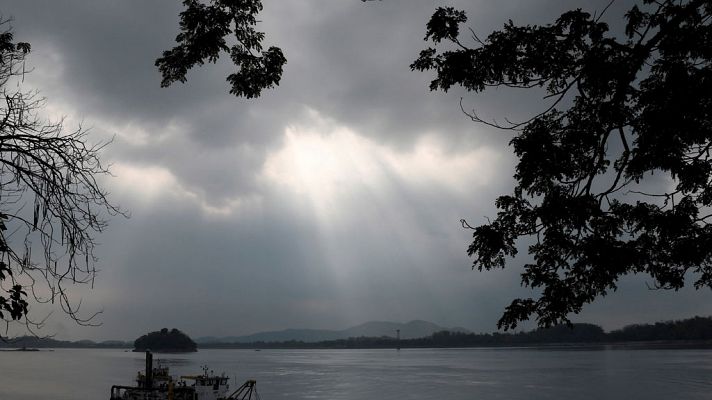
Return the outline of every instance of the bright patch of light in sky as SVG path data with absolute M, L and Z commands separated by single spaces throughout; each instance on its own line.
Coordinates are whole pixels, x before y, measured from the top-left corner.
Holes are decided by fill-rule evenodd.
M 142 166 L 120 163 L 112 165 L 112 172 L 116 177 L 113 184 L 115 189 L 122 192 L 127 191 L 131 192 L 139 203 L 150 203 L 168 194 L 184 196 L 191 194 L 179 185 L 175 176 L 167 168 L 155 166 Z
M 436 188 L 450 192 L 463 193 L 471 191 L 473 186 L 486 185 L 494 174 L 499 157 L 497 153 L 483 147 L 461 153 L 448 152 L 435 136 L 424 136 L 410 149 L 400 150 L 389 147 L 362 136 L 350 128 L 338 124 L 322 116 L 316 111 L 310 109 L 307 123 L 292 125 L 285 128 L 283 147 L 269 156 L 264 165 L 263 174 L 265 179 L 279 186 L 288 188 L 294 195 L 307 198 L 322 222 L 338 219 L 345 205 L 350 202 L 356 192 L 367 192 L 382 195 L 389 192 L 389 186 L 396 180 L 405 182 L 417 188 Z

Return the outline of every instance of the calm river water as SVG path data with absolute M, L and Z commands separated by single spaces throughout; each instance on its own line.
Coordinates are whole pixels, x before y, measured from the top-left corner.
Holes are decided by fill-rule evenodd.
M 617 350 L 487 349 L 405 349 L 400 351 L 390 350 L 204 350 L 186 355 L 159 354 L 154 357 L 169 365 L 173 375 L 199 373 L 203 364 L 218 372 L 226 372 L 235 388 L 248 378 L 256 379 L 259 394 L 263 400 L 338 399 L 488 400 L 495 399 L 712 399 L 712 350 Z M 53 351 L 27 352 L 0 352 L 0 400 L 33 400 L 108 399 L 111 384 L 130 384 L 137 371 L 144 368 L 143 354 L 101 349 L 60 349 Z

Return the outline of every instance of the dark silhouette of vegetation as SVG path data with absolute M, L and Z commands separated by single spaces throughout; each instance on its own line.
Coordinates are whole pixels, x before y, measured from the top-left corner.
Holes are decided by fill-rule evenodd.
M 692 341 L 697 340 L 710 340 L 712 331 L 712 318 L 695 317 L 695 318 L 678 321 L 659 322 L 654 324 L 640 324 L 630 325 L 618 330 L 613 331 L 607 335 L 609 341 L 659 341 L 682 340 Z
M 218 342 L 201 344 L 201 348 L 288 349 L 320 349 L 395 348 L 399 343 L 402 348 L 440 348 L 477 347 L 579 345 L 604 345 L 647 348 L 652 347 L 686 347 L 695 348 L 712 346 L 712 317 L 695 317 L 687 320 L 660 322 L 649 324 L 636 324 L 606 333 L 597 325 L 582 323 L 567 325 L 560 325 L 549 328 L 539 328 L 528 332 L 506 333 L 499 332 L 483 334 L 443 331 L 421 338 L 397 340 L 393 337 L 354 337 L 343 339 L 310 342 L 304 341 L 265 341 L 226 343 Z M 96 342 L 88 340 L 74 341 L 63 341 L 50 338 L 40 338 L 33 336 L 25 336 L 1 343 L 0 347 L 14 348 L 130 348 L 132 343 L 119 341 L 110 341 Z M 142 336 L 143 338 L 164 332 L 166 336 L 170 334 L 167 329 Z M 150 344 L 142 344 L 154 351 L 159 347 L 150 347 Z M 146 349 L 136 347 L 141 351 Z
M 260 97 L 262 89 L 270 88 L 279 84 L 286 59 L 279 47 L 270 47 L 264 52 L 262 45 L 265 35 L 255 30 L 257 14 L 262 10 L 262 4 L 260 0 L 233 1 L 229 0 L 212 0 L 207 4 L 197 0 L 184 0 L 185 10 L 180 13 L 180 32 L 176 38 L 177 46 L 170 50 L 164 51 L 162 57 L 158 58 L 155 63 L 163 77 L 161 86 L 166 87 L 177 81 L 186 82 L 186 74 L 194 65 L 203 65 L 206 61 L 214 63 L 218 60 L 222 52 L 228 53 L 238 70 L 226 77 L 231 86 L 230 93 L 248 98 Z M 228 46 L 226 36 L 234 34 L 235 45 Z
M 193 352 L 197 351 L 197 345 L 192 339 L 182 332 L 175 328 L 169 331 L 166 327 L 158 331 L 151 332 L 136 339 L 134 343 L 134 351 L 143 351 L 150 350 L 156 352 Z
M 30 331 L 42 325 L 42 320 L 32 320 L 27 316 L 30 305 L 28 297 L 39 303 L 58 303 L 63 311 L 80 324 L 91 324 L 93 315 L 85 316 L 78 314 L 80 302 L 72 300 L 65 289 L 67 284 L 92 283 L 95 275 L 94 234 L 103 230 L 107 224 L 101 214 L 116 214 L 121 212 L 107 200 L 106 193 L 98 184 L 97 177 L 108 173 L 98 156 L 103 144 L 92 145 L 87 142 L 87 131 L 80 129 L 66 130 L 61 121 L 51 123 L 39 117 L 45 101 L 37 92 L 22 90 L 22 79 L 27 70 L 24 61 L 32 46 L 24 42 L 16 42 L 6 20 L 0 23 L 5 29 L 0 35 L 0 89 L 2 96 L 0 103 L 0 320 L 8 325 L 13 321 L 23 321 Z M 32 250 L 42 252 L 38 257 Z M 0 339 L 8 334 L 0 332 Z
M 536 289 L 539 298 L 514 299 L 497 324 L 501 329 L 515 328 L 518 322 L 534 317 L 541 327 L 568 322 L 568 314 L 580 312 L 585 305 L 615 289 L 619 278 L 628 274 L 648 274 L 655 288 L 679 290 L 691 279 L 696 288 L 712 287 L 712 228 L 709 224 L 712 193 L 710 148 L 712 144 L 712 3 L 704 0 L 660 1 L 644 0 L 626 13 L 625 37 L 616 37 L 602 20 L 603 12 L 595 16 L 580 10 L 566 12 L 548 26 L 517 26 L 510 22 L 483 40 L 472 31 L 463 33 L 459 26 L 467 21 L 465 13 L 449 7 L 438 8 L 427 25 L 426 39 L 435 43 L 448 42 L 448 50 L 424 49 L 410 68 L 437 73 L 429 88 L 446 91 L 456 84 L 476 93 L 492 87 L 543 91 L 548 105 L 527 121 L 501 123 L 489 122 L 474 112 L 465 112 L 474 121 L 512 132 L 511 143 L 518 158 L 513 193 L 497 198 L 498 216 L 484 225 L 472 227 L 463 220 L 463 226 L 475 230 L 467 253 L 474 258 L 473 267 L 481 271 L 505 267 L 507 257 L 514 257 L 523 238 L 534 242 L 527 248 L 533 260 L 522 268 L 522 285 Z M 647 181 L 654 174 L 658 183 Z
M 566 343 L 573 343 L 584 344 L 605 342 L 606 334 L 599 326 L 588 324 L 575 324 L 571 327 L 563 325 L 548 328 L 541 328 L 531 332 L 479 334 L 459 332 L 441 331 L 427 337 L 411 339 L 403 339 L 399 341 L 393 337 L 356 337 L 328 341 L 312 342 L 295 341 L 273 342 L 234 343 L 213 343 L 204 345 L 205 348 L 394 348 L 398 345 L 402 348 L 478 347 L 501 346 L 528 346 L 545 344 Z M 712 338 L 712 330 L 709 337 Z
M 63 348 L 116 348 L 125 349 L 133 347 L 133 343 L 113 340 L 97 342 L 89 340 L 71 341 L 58 340 L 53 338 L 32 336 L 26 335 L 0 342 L 0 348 L 40 348 L 44 349 Z
M 294 341 L 238 343 L 213 343 L 201 345 L 205 348 L 326 348 L 338 349 L 359 348 L 395 348 L 399 345 L 403 348 L 439 348 L 472 347 L 527 346 L 614 344 L 623 344 L 635 342 L 644 342 L 640 346 L 651 346 L 651 342 L 662 342 L 655 344 L 661 346 L 677 346 L 688 345 L 694 347 L 707 347 L 712 345 L 712 318 L 695 317 L 695 318 L 679 321 L 660 322 L 652 325 L 631 325 L 619 330 L 606 333 L 600 326 L 583 323 L 569 325 L 564 324 L 546 328 L 540 328 L 527 332 L 482 334 L 442 331 L 427 337 L 412 339 L 403 339 L 399 341 L 393 337 L 358 337 L 328 341 L 312 342 Z

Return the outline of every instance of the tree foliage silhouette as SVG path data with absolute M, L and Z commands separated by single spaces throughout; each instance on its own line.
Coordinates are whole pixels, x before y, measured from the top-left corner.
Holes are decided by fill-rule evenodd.
M 541 327 L 568 321 L 567 315 L 580 312 L 584 305 L 616 289 L 617 280 L 627 274 L 649 274 L 656 288 L 679 290 L 691 279 L 696 288 L 712 287 L 712 228 L 709 224 L 712 198 L 710 149 L 712 145 L 712 3 L 703 0 L 681 1 L 645 1 L 626 12 L 625 37 L 616 37 L 602 19 L 580 10 L 568 11 L 546 26 L 515 26 L 511 21 L 482 41 L 473 31 L 463 34 L 459 26 L 467 21 L 465 13 L 450 7 L 438 8 L 428 23 L 425 40 L 449 45 L 443 52 L 431 47 L 423 51 L 410 68 L 437 73 L 429 89 L 446 91 L 457 84 L 474 93 L 493 87 L 545 90 L 549 106 L 525 122 L 500 124 L 485 121 L 474 112 L 466 112 L 473 120 L 514 132 L 510 143 L 518 157 L 513 193 L 496 199 L 498 210 L 496 219 L 475 228 L 468 254 L 474 258 L 473 267 L 481 271 L 504 267 L 507 259 L 517 254 L 517 245 L 532 240 L 528 250 L 534 261 L 523 266 L 522 285 L 539 291 L 538 298 L 515 299 L 505 310 L 497 326 L 507 329 L 516 327 L 519 321 L 535 318 Z M 649 182 L 654 174 L 658 183 Z
M 263 8 L 261 0 L 211 0 L 208 5 L 198 0 L 183 0 L 185 10 L 180 13 L 180 32 L 176 38 L 177 46 L 170 50 L 164 51 L 162 56 L 154 62 L 162 74 L 161 86 L 166 87 L 177 81 L 187 82 L 186 74 L 194 65 L 203 65 L 206 61 L 216 63 L 222 52 L 229 53 L 231 59 L 238 69 L 226 78 L 231 86 L 230 93 L 248 98 L 260 97 L 262 89 L 270 88 L 279 84 L 286 59 L 279 47 L 269 47 L 266 51 L 262 50 L 262 42 L 265 37 L 265 33 L 256 31 L 257 15 Z M 234 34 L 234 44 L 229 47 L 226 38 L 230 33 Z
M 22 80 L 26 72 L 24 61 L 31 48 L 28 43 L 14 41 L 13 34 L 9 28 L 0 33 L 0 89 L 2 96 L 0 103 L 0 319 L 8 325 L 12 321 L 24 321 L 30 330 L 42 323 L 28 319 L 29 299 L 39 302 L 59 303 L 64 312 L 81 324 L 91 324 L 92 315 L 86 317 L 78 314 L 80 303 L 72 300 L 65 289 L 68 284 L 92 283 L 96 272 L 93 235 L 105 228 L 106 222 L 102 217 L 103 213 L 115 214 L 121 211 L 108 202 L 105 192 L 96 181 L 99 175 L 109 174 L 98 157 L 103 144 L 93 145 L 87 144 L 87 130 L 66 130 L 61 122 L 48 122 L 38 116 L 45 103 L 37 92 L 21 91 Z M 0 22 L 0 26 L 9 26 L 6 20 Z M 38 251 L 42 254 L 38 258 L 32 250 Z
M 144 351 L 149 350 L 153 351 L 182 352 L 193 352 L 197 351 L 197 344 L 188 336 L 179 330 L 174 328 L 169 331 L 166 327 L 158 331 L 151 332 L 138 338 L 134 342 L 134 351 Z

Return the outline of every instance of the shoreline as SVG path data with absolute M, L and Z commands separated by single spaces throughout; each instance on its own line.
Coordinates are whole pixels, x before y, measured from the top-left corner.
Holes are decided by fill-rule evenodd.
M 528 344 L 524 343 L 514 344 L 463 346 L 411 346 L 401 345 L 400 350 L 427 349 L 450 349 L 454 350 L 463 349 L 535 349 L 544 350 L 589 350 L 593 351 L 604 350 L 659 350 L 712 349 L 712 340 L 673 340 L 671 341 L 642 341 L 620 342 L 584 342 L 534 343 Z M 152 353 L 165 354 L 183 354 L 199 352 L 201 350 L 335 350 L 396 350 L 396 346 L 327 346 L 316 343 L 302 343 L 285 345 L 280 343 L 252 343 L 238 344 L 231 343 L 227 344 L 220 344 L 204 345 L 193 351 L 151 350 Z M 24 352 L 53 351 L 57 349 L 113 349 L 138 353 L 145 351 L 132 349 L 127 347 L 109 346 L 95 346 L 67 345 L 65 346 L 38 346 L 26 349 L 9 347 L 5 348 L 0 348 L 0 352 Z

